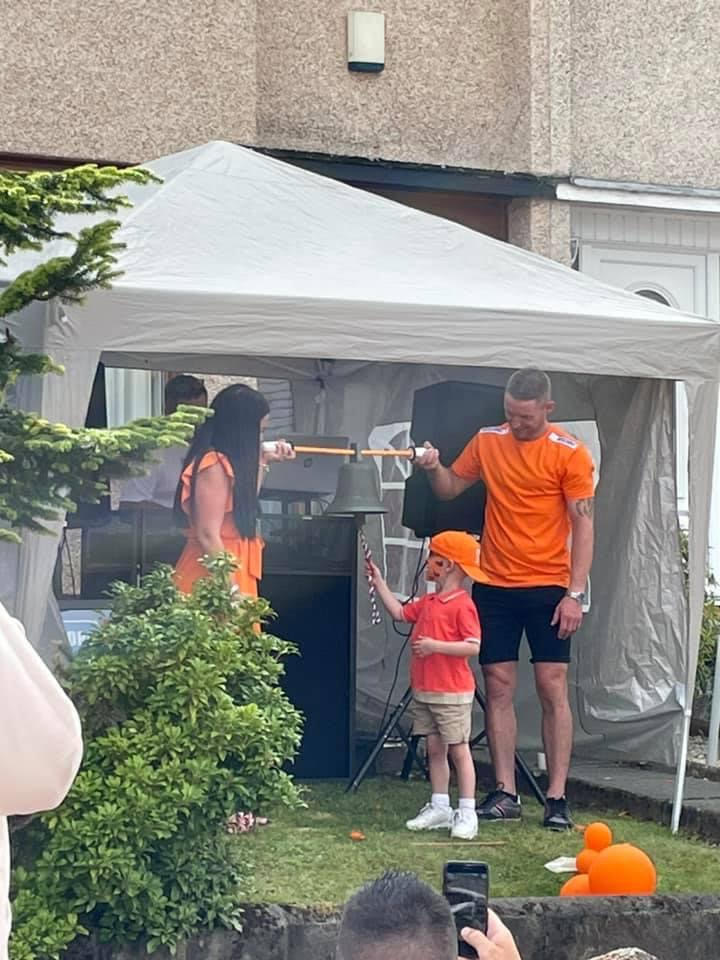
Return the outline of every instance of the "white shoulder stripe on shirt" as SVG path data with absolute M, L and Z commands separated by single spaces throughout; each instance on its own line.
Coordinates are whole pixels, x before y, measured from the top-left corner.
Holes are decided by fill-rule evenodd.
M 576 449 L 578 446 L 578 442 L 571 437 L 559 434 L 552 430 L 548 435 L 548 439 L 552 442 L 560 444 L 572 449 Z

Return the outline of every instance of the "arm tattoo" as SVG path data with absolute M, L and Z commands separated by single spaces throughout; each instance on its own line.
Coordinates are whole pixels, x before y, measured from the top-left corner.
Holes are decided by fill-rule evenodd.
M 594 498 L 590 497 L 590 498 L 583 499 L 576 501 L 576 511 L 578 516 L 592 518 L 594 511 Z

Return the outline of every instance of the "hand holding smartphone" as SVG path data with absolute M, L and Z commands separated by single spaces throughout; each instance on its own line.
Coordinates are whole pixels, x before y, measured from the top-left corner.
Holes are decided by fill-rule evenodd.
M 453 912 L 458 936 L 458 948 L 460 957 L 476 957 L 476 953 L 470 945 L 460 938 L 460 930 L 465 927 L 471 927 L 487 934 L 488 916 L 489 869 L 487 863 L 476 861 L 450 861 L 445 864 L 443 875 L 443 894 L 448 901 Z

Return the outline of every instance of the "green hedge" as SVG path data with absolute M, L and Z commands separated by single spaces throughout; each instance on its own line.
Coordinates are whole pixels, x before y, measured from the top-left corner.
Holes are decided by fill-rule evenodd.
M 81 715 L 86 744 L 84 764 L 64 805 L 13 834 L 20 864 L 12 879 L 14 930 L 11 942 L 11 960 L 55 958 L 75 937 L 90 933 L 105 941 L 146 941 L 149 950 L 164 944 L 173 951 L 177 943 L 200 929 L 241 924 L 239 906 L 250 867 L 247 839 L 227 835 L 227 818 L 239 810 L 259 812 L 276 803 L 298 804 L 298 794 L 284 767 L 298 749 L 302 719 L 279 687 L 283 657 L 294 652 L 291 645 L 257 629 L 272 613 L 264 600 L 234 602 L 227 583 L 233 564 L 228 556 L 209 561 L 211 576 L 198 582 L 191 597 L 176 591 L 169 568 L 158 568 L 138 586 L 115 585 L 110 619 L 91 636 L 69 668 L 64 682 Z

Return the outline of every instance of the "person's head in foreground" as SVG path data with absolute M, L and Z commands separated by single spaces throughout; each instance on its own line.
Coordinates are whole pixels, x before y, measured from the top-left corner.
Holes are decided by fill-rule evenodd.
M 164 405 L 165 413 L 169 415 L 175 412 L 180 405 L 206 407 L 208 402 L 208 395 L 203 381 L 196 377 L 184 373 L 171 378 L 166 384 L 164 394 Z
M 356 892 L 346 903 L 339 930 L 337 945 L 337 960 L 457 960 L 457 935 L 450 907 L 446 900 L 411 872 L 389 871 Z
M 431 538 L 425 576 L 428 581 L 436 583 L 438 591 L 455 589 L 461 586 L 467 576 L 476 582 L 488 582 L 479 564 L 480 554 L 480 544 L 472 535 L 459 531 L 444 531 Z
M 506 418 L 512 434 L 516 440 L 528 442 L 538 438 L 544 434 L 548 425 L 548 418 L 554 409 L 551 393 L 551 383 L 548 375 L 536 367 L 527 367 L 516 371 L 508 380 L 505 390 L 504 402 Z
M 411 872 L 389 871 L 356 892 L 346 903 L 339 929 L 336 954 L 337 960 L 448 960 L 456 960 L 458 953 L 457 935 L 454 919 L 447 901 Z M 493 911 L 489 910 L 487 935 L 477 930 L 466 928 L 462 931 L 463 938 L 475 951 L 479 960 L 521 960 L 511 933 Z

